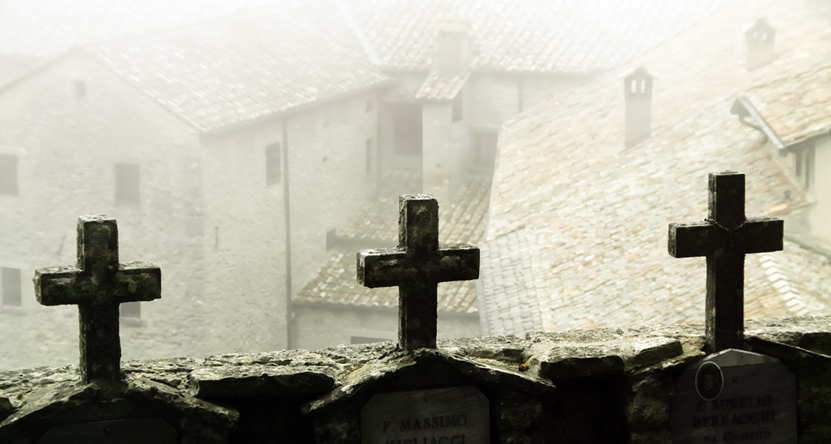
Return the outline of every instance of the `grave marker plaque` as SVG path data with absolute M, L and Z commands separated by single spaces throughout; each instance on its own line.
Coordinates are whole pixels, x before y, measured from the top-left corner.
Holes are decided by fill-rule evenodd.
M 488 399 L 475 387 L 456 387 L 451 388 L 375 394 L 366 404 L 361 411 L 361 432 L 363 444 L 485 444 L 490 442 L 489 407 Z
M 780 444 L 797 443 L 797 387 L 795 375 L 776 358 L 739 350 L 729 349 L 705 358 L 702 362 L 687 369 L 675 383 L 671 408 L 672 439 L 674 444 L 735 443 L 749 444 L 753 443 Z

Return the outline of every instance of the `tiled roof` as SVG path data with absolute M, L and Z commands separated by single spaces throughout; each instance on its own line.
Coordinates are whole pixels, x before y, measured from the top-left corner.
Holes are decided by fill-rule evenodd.
M 200 131 L 208 131 L 259 118 L 303 105 L 383 84 L 390 79 L 367 60 L 357 39 L 337 11 L 325 0 L 299 2 L 283 2 L 279 5 L 240 12 L 232 16 L 138 37 L 104 42 L 89 46 L 84 49 L 100 59 L 111 69 L 133 83 L 141 90 Z
M 391 247 L 398 244 L 398 194 L 419 192 L 421 188 L 420 177 L 401 173 L 389 173 L 383 178 L 379 194 L 362 214 L 337 232 L 341 237 L 355 242 L 333 248 L 331 256 L 312 280 L 308 282 L 295 298 L 296 302 L 316 303 L 376 307 L 398 307 L 398 287 L 369 289 L 358 284 L 356 278 L 356 254 L 361 242 L 380 243 Z M 439 203 L 440 239 L 441 243 L 471 243 L 478 246 L 484 235 L 485 218 L 490 189 L 490 180 L 483 178 L 472 178 L 465 182 L 451 205 Z M 443 312 L 477 313 L 475 281 L 458 281 L 438 284 L 439 310 Z
M 805 53 L 826 61 L 831 53 L 831 35 L 826 18 L 816 13 L 825 5 L 818 1 L 785 2 L 739 0 L 726 2 L 706 23 L 686 31 L 638 59 L 659 77 L 654 83 L 652 138 L 624 150 L 624 99 L 622 79 L 615 75 L 604 76 L 583 87 L 564 92 L 506 124 L 501 136 L 489 218 L 488 237 L 483 249 L 482 276 L 488 333 L 493 334 L 518 334 L 532 330 L 556 331 L 604 326 L 622 327 L 642 323 L 704 322 L 705 258 L 675 259 L 667 254 L 667 225 L 672 222 L 694 222 L 707 217 L 707 173 L 731 169 L 746 173 L 747 216 L 778 215 L 804 209 L 808 199 L 774 154 L 761 142 L 758 132 L 742 124 L 730 111 L 735 94 L 763 80 L 805 70 Z M 786 241 L 785 251 L 748 256 L 746 262 L 745 317 L 778 316 L 828 309 L 831 268 L 824 257 Z M 772 64 L 747 72 L 743 69 L 744 51 L 742 28 L 758 16 L 767 16 L 777 31 L 777 59 Z
M 462 88 L 470 73 L 455 75 L 445 74 L 433 72 L 428 75 L 425 81 L 415 95 L 415 99 L 436 100 L 450 100 L 454 98 Z
M 814 136 L 819 132 L 827 132 L 831 126 L 831 86 L 828 81 L 831 77 L 831 59 L 817 59 L 808 54 L 817 64 L 796 75 L 789 74 L 753 87 L 748 92 L 746 96 L 786 147 Z
M 215 17 L 225 16 L 241 9 L 275 3 L 275 0 L 238 0 L 231 2 L 224 0 L 89 0 L 77 1 L 55 0 L 5 0 L 0 3 L 0 54 L 34 57 L 49 57 L 57 55 L 74 45 L 82 45 L 94 42 L 170 28 Z
M 454 0 L 344 0 L 385 67 L 421 70 L 429 69 L 435 52 L 433 39 L 437 18 L 459 18 L 469 21 L 472 28 L 473 55 L 472 66 L 476 71 L 555 72 L 569 73 L 601 70 L 620 65 L 709 14 L 718 5 L 718 0 L 640 0 L 621 2 L 602 0 Z

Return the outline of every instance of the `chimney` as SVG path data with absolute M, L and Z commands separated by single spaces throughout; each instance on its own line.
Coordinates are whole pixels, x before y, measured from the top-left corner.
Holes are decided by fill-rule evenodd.
M 751 25 L 745 28 L 745 40 L 747 51 L 746 67 L 748 71 L 769 63 L 775 58 L 774 48 L 775 42 L 775 34 L 776 30 L 769 24 L 765 18 L 759 18 Z
M 652 90 L 654 77 L 642 66 L 640 66 L 624 75 L 625 117 L 625 147 L 629 148 L 651 137 L 651 110 Z
M 471 55 L 471 31 L 469 23 L 466 20 L 458 18 L 444 18 L 437 21 L 436 41 L 437 51 L 435 65 L 436 70 L 440 73 L 460 73 L 466 71 L 469 67 Z

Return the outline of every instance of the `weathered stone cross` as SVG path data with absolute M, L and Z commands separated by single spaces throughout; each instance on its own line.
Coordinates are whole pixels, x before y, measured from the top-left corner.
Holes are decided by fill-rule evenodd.
M 80 342 L 80 369 L 84 384 L 96 381 L 109 390 L 119 386 L 120 376 L 119 303 L 150 300 L 161 298 L 161 269 L 153 264 L 138 262 L 119 264 L 117 225 L 115 220 L 102 215 L 87 215 L 79 218 L 77 226 L 77 267 L 67 266 L 36 269 L 34 280 L 36 296 L 39 303 L 49 306 L 73 304 L 79 306 Z
M 399 286 L 399 345 L 405 351 L 421 348 L 436 348 L 437 322 L 437 284 L 441 282 L 478 279 L 479 275 L 480 250 L 470 244 L 438 244 L 438 203 L 431 195 L 420 194 L 416 195 L 402 195 L 399 200 L 399 248 L 359 251 L 357 257 L 357 281 L 369 288 Z
M 713 353 L 729 348 L 740 348 L 743 341 L 743 308 L 744 260 L 746 254 L 783 250 L 783 220 L 767 218 L 746 218 L 744 210 L 745 198 L 745 176 L 741 173 L 727 171 L 709 174 L 709 218 L 703 222 L 669 225 L 668 248 L 670 255 L 679 258 L 707 256 L 706 306 L 705 321 L 706 340 Z

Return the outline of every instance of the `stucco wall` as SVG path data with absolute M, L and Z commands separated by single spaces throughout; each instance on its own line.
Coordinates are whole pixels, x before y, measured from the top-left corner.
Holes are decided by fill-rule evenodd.
M 198 140 L 189 127 L 107 71 L 82 56 L 64 60 L 14 86 L 0 96 L 0 153 L 18 155 L 19 196 L 0 196 L 0 266 L 21 269 L 23 299 L 21 307 L 0 307 L 0 330 L 5 334 L 0 346 L 0 368 L 40 365 L 60 365 L 77 362 L 77 308 L 73 306 L 43 307 L 36 302 L 30 278 L 38 267 L 75 264 L 75 228 L 78 215 L 103 212 L 119 220 L 120 261 L 146 260 L 161 265 L 163 277 L 163 299 L 142 304 L 141 324 L 121 326 L 122 352 L 126 359 L 205 353 L 206 324 L 200 304 L 202 267 L 199 255 L 200 233 L 198 222 L 200 208 Z M 140 203 L 115 202 L 115 163 L 138 163 L 140 175 Z M 87 97 L 73 96 L 74 80 L 86 81 Z
M 815 143 L 815 164 L 812 190 L 816 203 L 810 214 L 810 222 L 812 234 L 824 241 L 831 244 L 831 136 L 826 135 L 817 139 Z

